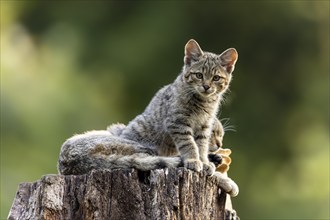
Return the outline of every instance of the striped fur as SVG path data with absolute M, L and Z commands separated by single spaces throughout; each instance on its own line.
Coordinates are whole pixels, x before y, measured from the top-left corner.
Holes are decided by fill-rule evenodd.
M 218 130 L 222 128 L 221 124 L 216 117 L 223 94 L 227 91 L 232 78 L 232 72 L 237 59 L 237 53 L 235 49 L 231 48 L 219 55 L 208 52 L 203 52 L 196 41 L 190 39 L 185 47 L 184 65 L 182 71 L 172 84 L 165 86 L 157 92 L 143 113 L 134 118 L 127 126 L 117 124 L 109 127 L 107 131 L 93 131 L 74 136 L 66 141 L 62 146 L 58 167 L 60 174 L 82 174 L 94 169 L 136 168 L 142 170 L 148 170 L 166 167 L 176 167 L 181 164 L 189 169 L 197 171 L 205 170 L 211 176 L 215 170 L 214 165 L 208 161 L 209 143 L 221 146 L 221 139 L 210 141 L 212 134 L 212 128 L 218 126 Z

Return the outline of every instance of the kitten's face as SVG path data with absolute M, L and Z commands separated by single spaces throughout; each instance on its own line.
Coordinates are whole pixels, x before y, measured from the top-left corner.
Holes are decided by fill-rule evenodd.
M 218 56 L 214 54 L 208 53 L 204 53 L 202 57 L 196 62 L 192 63 L 190 67 L 187 68 L 187 73 L 185 74 L 185 78 L 188 83 L 194 87 L 196 91 L 200 94 L 204 96 L 210 96 L 214 94 L 218 94 L 224 92 L 228 87 L 231 80 L 232 75 L 226 72 L 220 64 L 219 66 L 220 62 Z
M 203 96 L 207 97 L 216 94 L 220 94 L 226 91 L 228 87 L 232 77 L 232 72 L 237 59 L 237 53 L 235 49 L 229 49 L 224 52 L 220 55 L 202 51 L 196 41 L 191 40 L 186 44 L 185 51 L 185 56 L 184 77 L 187 83 L 193 87 L 197 92 Z
M 212 131 L 210 139 L 209 149 L 212 153 L 213 152 L 217 150 L 222 147 L 223 139 L 225 132 L 224 133 L 224 128 L 222 124 L 219 120 L 215 120 L 214 124 L 213 125 Z

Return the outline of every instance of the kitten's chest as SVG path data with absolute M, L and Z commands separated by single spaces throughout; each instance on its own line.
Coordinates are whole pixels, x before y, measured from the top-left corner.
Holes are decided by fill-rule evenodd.
M 213 120 L 217 113 L 217 109 L 218 109 L 216 105 L 208 105 L 206 104 L 202 105 L 202 104 L 198 106 L 196 105 L 188 106 L 189 110 L 190 108 L 190 113 L 189 117 L 192 125 L 192 127 L 198 128 L 201 125 L 207 125 L 213 122 L 212 120 Z
M 218 109 L 219 103 L 220 98 L 217 96 L 215 96 L 207 98 L 203 98 L 197 94 L 194 94 L 182 100 L 182 104 L 183 108 L 186 108 L 191 110 L 196 116 L 201 118 L 210 116 L 212 117 Z
M 190 125 L 194 133 L 198 133 L 202 130 L 208 129 L 209 130 L 210 130 L 213 123 L 214 117 L 211 117 L 211 115 L 202 114 L 200 115 L 196 115 L 192 117 L 191 116 Z

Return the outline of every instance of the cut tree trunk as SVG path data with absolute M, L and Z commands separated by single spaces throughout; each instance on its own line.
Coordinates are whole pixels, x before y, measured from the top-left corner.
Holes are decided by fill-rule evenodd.
M 204 220 L 215 219 L 220 220 L 224 219 L 225 211 L 226 193 L 221 191 L 212 177 L 207 176 L 203 173 L 198 173 L 182 168 L 161 169 L 143 172 L 134 169 L 109 171 L 103 170 L 93 171 L 89 174 L 76 176 L 50 175 L 45 176 L 35 183 L 23 183 L 19 185 L 19 188 L 7 219 L 104 219 L 117 220 L 168 219 L 172 220 L 181 219 Z

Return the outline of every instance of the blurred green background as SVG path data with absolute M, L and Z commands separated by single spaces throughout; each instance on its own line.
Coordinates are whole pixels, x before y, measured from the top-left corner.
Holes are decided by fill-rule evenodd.
M 220 53 L 230 47 L 235 47 L 240 54 L 230 91 L 221 110 L 221 118 L 231 118 L 230 123 L 236 127 L 236 132 L 227 132 L 224 141 L 225 146 L 233 150 L 233 163 L 229 174 L 240 186 L 240 195 L 233 199 L 234 206 L 242 219 L 329 219 L 329 1 L 310 1 L 178 1 L 72 1 L 68 2 L 42 1 L 1 1 L 1 218 L 6 218 L 19 182 L 37 181 L 42 175 L 56 173 L 56 164 L 61 144 L 73 134 L 94 129 L 102 129 L 114 122 L 127 122 L 142 111 L 157 90 L 164 85 L 172 82 L 180 71 L 183 63 L 183 47 L 190 38 L 196 39 L 204 50 Z

